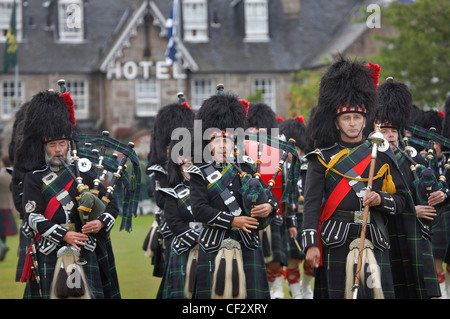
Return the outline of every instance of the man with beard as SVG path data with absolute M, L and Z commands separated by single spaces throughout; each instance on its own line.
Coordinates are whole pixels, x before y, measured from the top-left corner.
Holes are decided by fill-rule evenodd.
M 23 190 L 23 206 L 26 220 L 34 233 L 33 243 L 28 250 L 21 281 L 27 282 L 23 298 L 120 298 L 120 293 L 109 231 L 113 226 L 118 213 L 116 201 L 112 198 L 107 205 L 93 207 L 91 214 L 98 217 L 83 223 L 78 208 L 82 206 L 84 196 L 97 196 L 88 191 L 87 195 L 83 194 L 73 174 L 77 171 L 70 159 L 71 139 L 75 124 L 73 113 L 73 103 L 68 92 L 61 94 L 50 91 L 44 91 L 35 95 L 31 101 L 23 122 L 22 138 L 16 148 L 14 168 L 24 173 Z M 80 173 L 82 183 L 88 188 L 93 189 L 94 180 L 85 171 Z M 106 191 L 101 185 L 100 196 L 105 195 Z M 81 268 L 82 260 L 87 263 Z

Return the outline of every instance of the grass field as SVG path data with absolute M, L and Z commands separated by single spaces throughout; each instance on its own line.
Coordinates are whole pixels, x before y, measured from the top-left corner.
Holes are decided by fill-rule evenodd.
M 132 231 L 128 232 L 124 230 L 119 231 L 121 220 L 122 219 L 118 218 L 111 234 L 113 248 L 121 293 L 122 299 L 155 299 L 161 279 L 153 276 L 153 267 L 149 258 L 145 257 L 142 247 L 143 241 L 148 232 L 153 221 L 154 215 L 150 214 L 148 215 L 140 215 L 133 219 Z M 0 299 L 22 299 L 25 283 L 15 282 L 15 275 L 17 263 L 17 249 L 19 241 L 19 235 L 15 236 L 7 237 L 7 245 L 10 249 L 4 261 L 0 263 Z M 284 281 L 285 298 L 290 299 L 286 282 Z

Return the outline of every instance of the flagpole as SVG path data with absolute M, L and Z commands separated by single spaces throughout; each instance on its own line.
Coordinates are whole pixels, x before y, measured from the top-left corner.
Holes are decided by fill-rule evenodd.
M 14 86 L 15 90 L 14 89 L 15 101 L 15 106 L 16 112 L 21 103 L 19 103 L 19 67 L 18 60 L 16 61 L 15 70 L 15 82 Z
M 175 0 L 177 4 L 176 9 L 177 12 L 176 17 L 176 28 L 174 28 L 176 31 L 175 41 L 176 45 L 176 60 L 178 71 L 178 80 L 177 78 L 178 86 L 178 92 L 184 91 L 183 90 L 182 80 L 181 73 L 182 75 L 181 56 L 180 46 L 179 43 L 181 42 L 180 35 L 180 29 L 181 21 L 180 17 L 181 11 L 181 5 L 180 1 L 176 0 Z

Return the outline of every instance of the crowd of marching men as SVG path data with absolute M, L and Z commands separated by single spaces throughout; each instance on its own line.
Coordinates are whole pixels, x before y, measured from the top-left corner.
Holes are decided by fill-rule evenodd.
M 447 298 L 450 289 L 449 248 L 449 199 L 447 152 L 450 147 L 450 100 L 446 101 L 445 112 L 423 111 L 412 104 L 413 98 L 407 86 L 390 78 L 378 84 L 379 66 L 340 58 L 325 71 L 320 84 L 318 104 L 312 108 L 307 124 L 302 115 L 283 120 L 265 103 L 249 103 L 219 84 L 216 92 L 204 100 L 199 110 L 193 111 L 180 91 L 177 102 L 162 107 L 155 118 L 146 173 L 151 179 L 150 193 L 159 209 L 142 245 L 153 266 L 153 275 L 162 279 L 156 299 L 284 299 L 286 285 L 291 299 L 334 298 Z M 77 130 L 70 94 L 61 87 L 61 92 L 44 91 L 37 94 L 18 113 L 10 150 L 14 167 L 11 188 L 16 206 L 21 214 L 21 239 L 16 281 L 26 282 L 24 298 L 121 298 L 110 234 L 117 216 L 122 215 L 122 227 L 129 229 L 138 201 L 139 162 L 131 144 L 125 145 L 107 136 L 97 137 L 85 135 Z M 107 169 L 113 172 L 113 182 L 107 188 L 101 184 Z M 105 152 L 106 146 L 122 152 L 121 161 Z M 195 129 L 200 129 L 203 140 L 196 139 Z M 129 173 L 125 168 L 128 159 L 133 165 Z M 239 129 L 245 130 L 245 138 L 240 140 Z
M 143 247 L 155 266 L 153 275 L 162 278 L 157 298 L 285 298 L 285 284 L 292 299 L 332 298 L 447 298 L 450 280 L 449 268 L 444 268 L 448 258 L 448 190 L 445 178 L 448 164 L 444 145 L 449 144 L 444 112 L 421 110 L 412 103 L 412 97 L 407 86 L 390 78 L 378 85 L 379 67 L 367 64 L 367 74 L 358 63 L 342 59 L 329 68 L 322 81 L 318 105 L 312 109 L 308 126 L 301 115 L 287 120 L 276 115 L 270 107 L 263 103 L 249 103 L 232 94 L 225 94 L 219 85 L 218 93 L 205 100 L 196 115 L 185 100 L 161 109 L 156 118 L 148 167 L 148 172 L 155 184 L 151 191 L 160 209 Z M 334 274 L 326 269 L 336 268 L 329 259 L 330 252 L 316 265 L 305 257 L 307 249 L 314 245 L 328 247 L 324 233 L 332 234 L 348 252 L 349 230 L 354 226 L 328 223 L 329 228 L 318 235 L 320 243 L 313 244 L 308 240 L 309 230 L 303 220 L 311 211 L 304 211 L 305 190 L 308 186 L 308 161 L 319 153 L 325 158 L 334 145 L 341 145 L 327 160 L 331 160 L 342 148 L 352 149 L 339 139 L 340 130 L 336 128 L 337 118 L 344 114 L 363 114 L 365 124 L 358 133 L 364 140 L 374 132 L 375 123 L 383 133 L 383 151 L 392 154 L 389 177 L 396 179 L 397 197 L 401 197 L 403 207 L 391 207 L 396 216 L 390 225 L 383 252 L 385 260 L 377 264 L 384 279 L 371 284 L 387 286 L 386 291 L 379 293 L 360 282 L 358 296 L 355 292 L 355 271 L 349 270 Z M 212 154 L 212 160 L 196 163 L 181 153 L 178 162 L 168 159 L 175 143 L 169 139 L 171 130 L 181 126 L 190 127 L 195 119 L 202 120 L 203 132 L 211 127 L 216 129 L 203 144 Z M 264 214 L 252 213 L 255 207 L 245 203 L 254 179 L 262 181 L 263 188 L 270 187 L 271 193 L 266 196 L 272 207 Z M 246 226 L 233 224 L 232 209 L 223 202 L 234 198 L 247 216 L 257 216 L 258 223 L 247 222 Z M 283 141 L 274 151 L 270 142 L 258 149 L 258 137 L 277 128 L 279 135 L 273 138 Z M 255 134 L 255 141 L 246 140 L 243 146 L 236 146 L 237 138 L 226 131 L 238 127 Z M 229 177 L 229 171 L 237 166 L 223 153 L 241 155 L 243 150 L 248 161 L 237 170 L 237 176 Z M 334 78 L 368 77 L 375 84 L 372 92 L 364 92 L 364 80 L 348 85 Z M 315 139 L 314 118 L 316 127 L 321 125 L 332 134 L 336 130 L 338 138 L 327 136 L 328 145 L 318 143 Z M 407 261 L 410 257 L 420 261 L 420 276 L 411 273 L 416 266 Z M 402 248 L 402 236 L 416 241 L 415 247 Z M 418 189 L 425 185 L 433 185 L 434 196 L 430 191 L 417 195 Z M 388 136 L 390 129 L 397 132 L 395 145 Z M 408 185 L 407 174 L 411 174 L 417 178 Z M 388 261 L 395 258 L 396 254 L 402 255 L 399 263 Z M 367 267 L 365 276 L 377 275 Z M 406 166 L 398 165 L 404 163 L 399 154 L 408 158 Z M 377 229 L 376 221 L 372 219 L 371 231 Z M 333 285 L 337 285 L 339 293 L 332 295 Z M 320 198 L 323 204 L 329 194 L 325 193 Z M 295 152 L 290 148 L 288 141 L 293 141 Z M 386 264 L 393 269 L 385 275 Z M 295 190 L 289 186 L 293 179 L 296 184 Z M 377 251 L 376 245 L 364 250 Z M 345 283 L 345 277 L 350 278 L 350 283 Z M 433 178 L 426 177 L 431 170 Z M 226 197 L 227 188 L 232 196 Z M 252 241 L 252 236 L 256 237 L 256 245 Z M 291 194 L 297 199 L 289 200 Z M 401 171 L 405 166 L 409 172 Z M 323 185 L 319 183 L 309 189 Z M 359 103 L 351 100 L 360 98 Z M 327 171 L 334 168 L 329 164 Z

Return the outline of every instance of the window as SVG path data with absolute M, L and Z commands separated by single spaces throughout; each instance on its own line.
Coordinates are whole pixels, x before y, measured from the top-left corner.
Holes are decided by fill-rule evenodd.
M 11 16 L 13 4 L 14 0 L 0 0 L 0 42 L 6 42 L 6 35 L 10 25 Z M 16 0 L 16 21 L 17 41 L 22 41 L 22 0 Z
M 71 81 L 66 81 L 66 85 L 67 89 L 70 93 L 71 96 L 74 101 L 75 111 L 75 119 L 87 119 L 89 115 L 88 98 L 88 82 L 83 80 L 69 80 Z
M 267 0 L 245 0 L 245 37 L 244 41 L 251 42 L 265 42 L 269 41 L 268 18 L 268 5 Z
M 59 40 L 62 42 L 80 42 L 84 40 L 84 27 L 83 18 L 84 14 L 83 7 L 83 0 L 59 0 L 58 5 L 58 20 Z
M 16 97 L 15 82 L 14 80 L 6 80 L 1 82 L 1 118 L 5 120 L 11 119 L 13 117 L 14 113 L 22 104 L 23 91 L 22 84 L 19 80 L 18 85 L 18 98 Z
M 160 82 L 155 79 L 140 79 L 136 81 L 136 115 L 142 117 L 154 116 L 157 114 L 160 104 Z
M 207 12 L 207 5 L 206 0 L 185 0 L 182 2 L 183 8 L 183 20 L 184 40 L 191 42 L 204 42 L 208 41 L 207 28 L 208 19 Z
M 275 112 L 276 110 L 276 95 L 275 80 L 271 78 L 256 78 L 253 80 L 252 87 L 252 92 L 261 91 L 263 99 L 263 102 L 270 106 Z
M 208 98 L 213 94 L 215 89 L 213 85 L 213 81 L 210 79 L 193 79 L 191 83 L 191 87 L 192 87 L 191 91 L 192 101 L 191 105 L 193 109 L 199 109 L 204 100 Z

